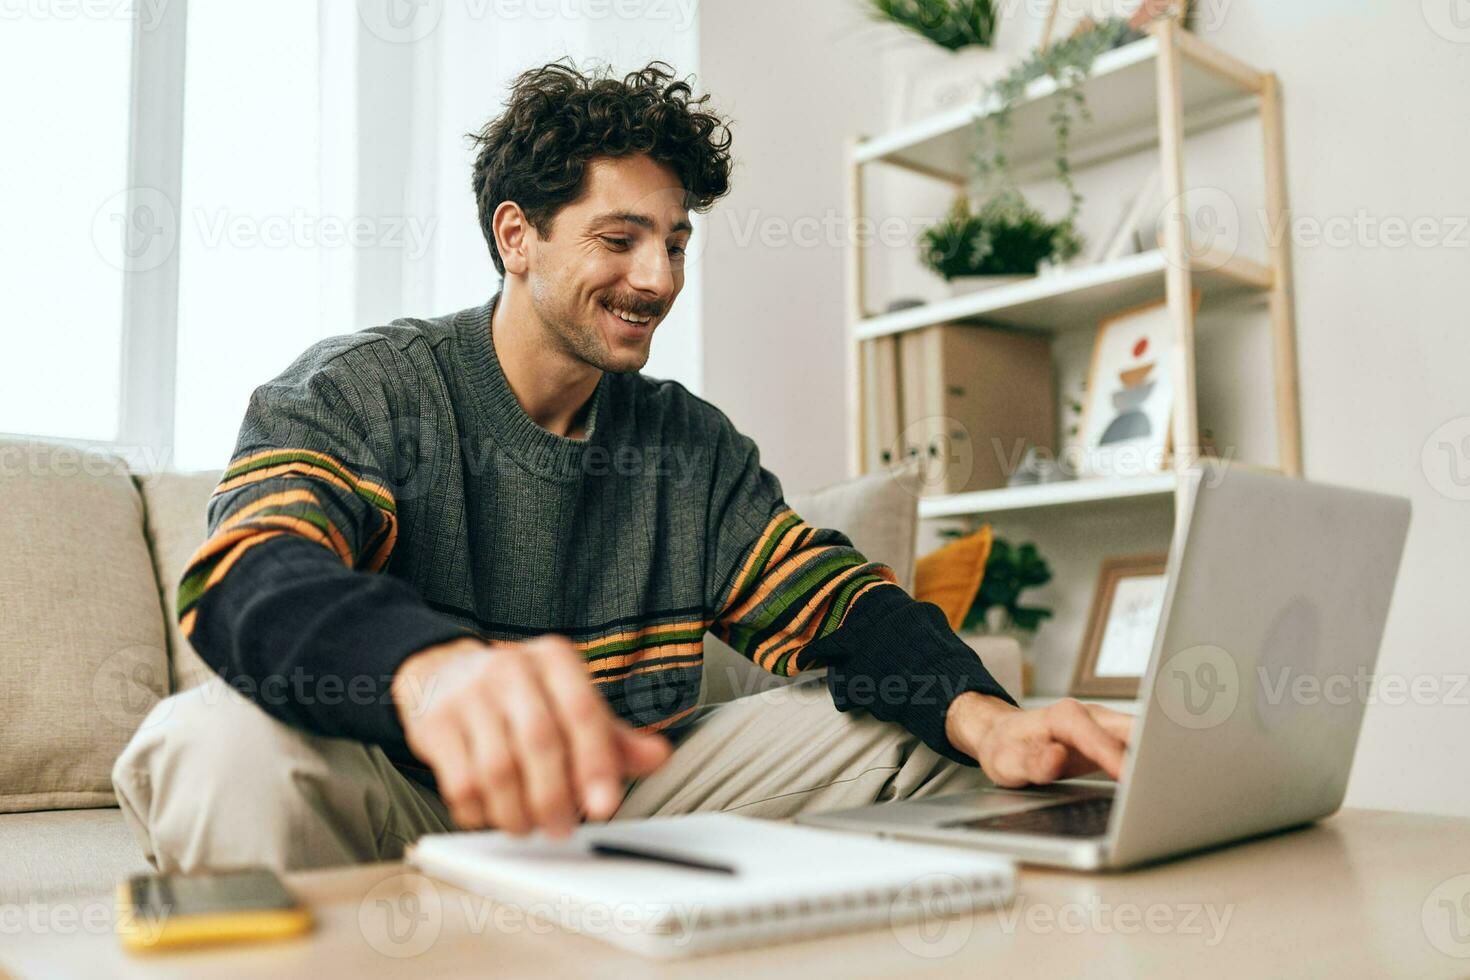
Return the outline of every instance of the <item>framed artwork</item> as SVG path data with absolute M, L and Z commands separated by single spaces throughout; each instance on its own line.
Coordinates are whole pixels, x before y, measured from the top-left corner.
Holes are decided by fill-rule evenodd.
M 1079 475 L 1086 477 L 1121 477 L 1163 472 L 1171 443 L 1173 325 L 1166 302 L 1161 301 L 1123 312 L 1101 323 L 1094 342 L 1079 430 Z
M 1134 29 L 1141 29 L 1154 20 L 1164 16 L 1180 16 L 1188 24 L 1190 0 L 1052 0 L 1041 43 L 1046 46 L 1090 29 L 1095 23 L 1115 17 L 1127 17 Z
M 1107 559 L 1102 563 L 1090 610 L 1083 646 L 1079 654 L 1070 690 L 1071 695 L 1077 697 L 1136 698 L 1139 683 L 1148 666 L 1162 609 L 1166 580 L 1167 554 L 1147 554 Z

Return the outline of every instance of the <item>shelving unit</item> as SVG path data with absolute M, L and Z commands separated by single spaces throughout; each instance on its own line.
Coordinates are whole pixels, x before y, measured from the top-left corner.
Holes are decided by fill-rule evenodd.
M 1004 488 L 920 499 L 919 512 L 921 518 L 940 518 L 966 516 L 978 514 L 994 515 L 1019 511 L 1143 497 L 1170 496 L 1176 492 L 1179 476 L 1173 472 L 1153 475 L 1107 479 L 1073 480 L 1048 484 Z
M 1164 297 L 1169 264 L 1163 250 L 1153 250 L 1106 262 L 1061 272 L 889 314 L 865 318 L 857 324 L 856 334 L 859 341 L 935 324 L 968 321 L 1052 333 L 1094 328 L 1104 316 Z M 1204 301 L 1249 292 L 1269 291 L 1274 275 L 1269 267 L 1240 256 L 1208 254 L 1190 261 L 1193 280 Z
M 863 472 L 871 401 L 863 388 L 864 344 L 873 339 L 941 323 L 976 323 L 1049 333 L 1092 329 L 1108 315 L 1151 301 L 1166 300 L 1175 329 L 1173 455 L 1177 470 L 1193 465 L 1199 456 L 1196 386 L 1194 293 L 1204 302 L 1252 292 L 1267 298 L 1271 327 L 1279 470 L 1297 476 L 1302 469 L 1289 236 L 1275 236 L 1264 262 L 1233 254 L 1192 255 L 1181 220 L 1166 220 L 1163 248 L 891 313 L 872 316 L 864 306 L 865 255 L 860 240 L 849 249 L 849 323 L 853 356 L 848 373 L 849 416 L 855 425 L 850 470 Z M 1166 201 L 1183 202 L 1186 189 L 1182 148 L 1186 136 L 1254 115 L 1262 124 L 1265 183 L 1264 219 L 1276 228 L 1287 212 L 1278 85 L 1274 75 L 1251 68 L 1185 30 L 1174 19 L 1155 22 L 1147 38 L 1099 56 L 1084 87 L 1093 121 L 1073 132 L 1071 159 L 1075 170 L 1158 146 Z M 998 107 L 982 101 L 920 121 L 883 136 L 853 143 L 849 161 L 849 189 L 854 222 L 865 219 L 863 172 L 870 165 L 894 166 L 961 188 L 967 187 L 979 138 L 975 123 Z M 948 517 L 996 513 L 1174 493 L 1176 473 L 1150 476 L 999 489 L 922 500 L 923 517 Z M 1054 140 L 1049 119 L 1056 83 L 1044 78 L 1032 84 L 1011 111 L 1010 160 L 1019 180 L 1041 175 L 1052 166 Z

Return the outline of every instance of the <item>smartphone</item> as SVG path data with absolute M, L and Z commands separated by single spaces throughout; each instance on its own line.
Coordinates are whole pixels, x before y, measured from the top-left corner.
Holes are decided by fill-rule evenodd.
M 297 902 L 273 872 L 265 868 L 246 868 L 190 875 L 150 874 L 135 875 L 118 885 L 116 931 L 125 947 L 136 952 L 170 947 L 286 937 L 308 931 L 313 923 L 309 910 Z

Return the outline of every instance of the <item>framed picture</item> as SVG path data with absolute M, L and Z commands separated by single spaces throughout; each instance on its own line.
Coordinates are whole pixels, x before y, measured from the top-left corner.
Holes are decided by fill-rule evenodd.
M 1138 686 L 1151 654 L 1163 604 L 1167 554 L 1147 554 L 1107 559 L 1102 563 L 1090 610 L 1083 646 L 1079 654 L 1070 692 L 1075 697 L 1131 698 L 1137 696 Z
M 1042 45 L 1046 46 L 1090 29 L 1096 23 L 1115 17 L 1127 17 L 1134 29 L 1141 29 L 1154 20 L 1164 16 L 1177 16 L 1183 18 L 1187 27 L 1189 12 L 1189 0 L 1053 0 L 1043 33 Z
M 1166 303 L 1161 301 L 1124 312 L 1102 322 L 1095 337 L 1079 429 L 1079 474 L 1085 477 L 1123 477 L 1162 472 L 1166 468 L 1171 436 L 1173 324 Z

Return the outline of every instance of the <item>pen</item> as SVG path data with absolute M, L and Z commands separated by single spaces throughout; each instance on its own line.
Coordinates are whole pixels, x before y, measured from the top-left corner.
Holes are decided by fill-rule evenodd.
M 603 842 L 594 842 L 589 846 L 592 853 L 603 856 L 630 858 L 662 863 L 694 870 L 698 870 L 733 875 L 737 873 L 736 869 L 731 865 L 716 863 L 628 845 Z

